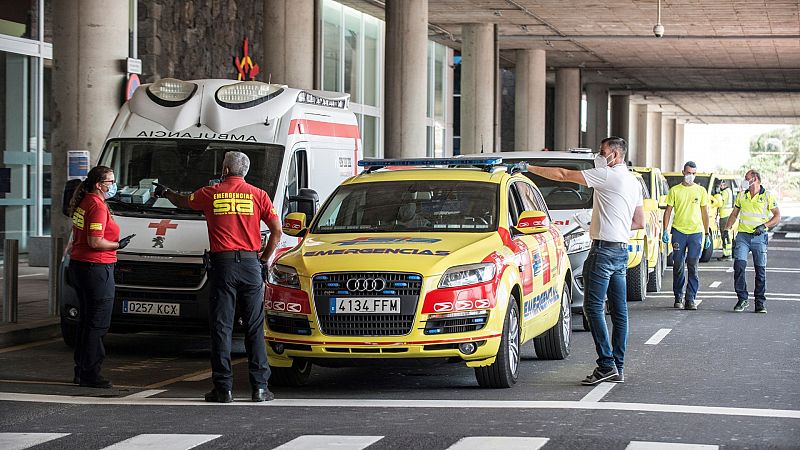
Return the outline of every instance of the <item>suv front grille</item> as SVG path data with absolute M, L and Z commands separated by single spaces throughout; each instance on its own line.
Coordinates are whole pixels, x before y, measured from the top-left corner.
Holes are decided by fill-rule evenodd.
M 205 275 L 205 267 L 201 264 L 173 263 L 157 263 L 125 260 L 121 260 L 116 263 L 114 274 L 116 284 L 133 286 L 179 288 L 200 288 Z
M 331 336 L 397 336 L 409 334 L 413 325 L 422 284 L 422 278 L 419 274 L 391 272 L 353 272 L 349 273 L 327 273 L 314 276 L 313 281 L 314 306 L 319 320 L 320 330 L 323 334 Z M 401 301 L 399 314 L 358 313 L 330 313 L 337 298 L 383 297 L 397 298 Z

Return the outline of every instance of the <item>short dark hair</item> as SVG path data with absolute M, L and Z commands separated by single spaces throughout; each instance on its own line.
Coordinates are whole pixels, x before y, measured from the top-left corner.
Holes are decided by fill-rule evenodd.
M 623 138 L 616 136 L 609 136 L 601 141 L 601 147 L 604 145 L 608 145 L 609 148 L 619 153 L 624 158 L 627 152 L 628 147 L 626 142 Z
M 760 184 L 762 181 L 761 176 L 759 172 L 753 169 L 750 169 L 748 172 L 757 179 Z
M 694 161 L 688 161 L 683 165 L 684 170 L 688 167 L 695 169 L 698 167 Z

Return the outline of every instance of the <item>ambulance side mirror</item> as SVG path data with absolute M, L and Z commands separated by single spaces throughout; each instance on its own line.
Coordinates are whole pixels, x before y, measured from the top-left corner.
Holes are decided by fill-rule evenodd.
M 536 234 L 548 231 L 550 226 L 550 221 L 546 213 L 542 211 L 525 211 L 520 214 L 518 222 L 515 227 L 520 232 L 524 234 Z
M 80 179 L 73 179 L 66 182 L 64 187 L 62 201 L 62 214 L 70 218 L 69 207 L 70 203 L 75 191 L 82 182 Z
M 315 215 L 319 201 L 319 195 L 315 190 L 307 188 L 303 188 L 299 190 L 298 195 L 289 197 L 289 202 L 296 202 L 297 206 L 296 211 L 300 213 L 304 213 L 306 217 L 310 218 Z
M 305 235 L 306 231 L 306 214 L 301 212 L 296 212 L 290 213 L 285 217 L 282 227 L 282 230 L 284 234 L 295 237 L 301 237 Z

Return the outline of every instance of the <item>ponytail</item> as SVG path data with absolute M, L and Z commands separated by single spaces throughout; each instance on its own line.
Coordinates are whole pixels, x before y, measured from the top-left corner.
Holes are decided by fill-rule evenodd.
M 96 166 L 90 170 L 86 177 L 78 186 L 75 190 L 69 205 L 68 214 L 71 218 L 75 210 L 80 204 L 84 198 L 87 192 L 94 192 L 96 184 L 104 179 L 107 174 L 113 172 L 111 168 L 104 166 Z

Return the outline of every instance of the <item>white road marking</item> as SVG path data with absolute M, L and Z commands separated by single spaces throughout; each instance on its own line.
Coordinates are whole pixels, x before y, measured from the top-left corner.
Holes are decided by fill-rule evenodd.
M 796 252 L 800 252 L 800 248 L 796 247 L 775 247 L 769 246 L 767 251 L 783 251 Z
M 723 293 L 705 294 L 701 292 L 700 294 L 705 299 L 739 299 L 735 293 Z M 772 294 L 774 295 L 767 294 L 767 301 L 785 301 L 800 302 L 800 297 L 796 297 L 778 294 Z M 672 294 L 667 295 L 661 294 L 662 295 L 655 294 L 657 295 L 648 295 L 648 298 L 659 299 L 672 299 L 674 298 Z M 696 300 L 696 304 L 700 304 L 699 300 Z
M 156 448 L 160 450 L 187 450 L 216 439 L 223 435 L 185 434 L 141 434 L 104 448 L 104 450 L 147 450 L 152 448 Z
M 618 383 L 606 382 L 602 382 L 579 401 L 582 402 L 598 402 Z
M 713 281 L 709 286 L 709 288 L 716 288 L 720 286 L 721 285 L 721 281 Z
M 142 398 L 146 398 L 168 391 L 166 390 L 152 389 L 154 390 L 146 390 L 123 397 L 126 398 L 131 399 Z
M 663 328 L 659 330 L 644 343 L 647 345 L 656 345 L 673 330 L 670 328 Z
M 789 232 L 785 234 L 785 238 L 788 239 L 796 239 L 800 238 L 800 232 Z
M 311 450 L 322 449 L 351 450 L 360 450 L 369 446 L 382 439 L 385 436 L 358 436 L 336 435 L 304 435 L 275 448 L 274 450 Z
M 719 448 L 717 445 L 689 444 L 683 443 L 650 442 L 646 441 L 631 441 L 625 450 L 715 450 Z
M 476 449 L 487 450 L 537 450 L 546 444 L 549 440 L 548 438 L 536 437 L 506 437 L 502 436 L 482 437 L 477 436 L 475 437 L 467 437 L 463 438 L 448 448 L 448 450 L 472 450 Z
M 711 266 L 699 267 L 698 270 L 700 272 L 727 272 L 732 273 L 733 269 L 732 265 L 727 267 L 721 266 Z M 769 273 L 800 273 L 800 268 L 780 268 L 778 267 L 772 268 L 768 266 L 766 270 Z M 748 259 L 748 266 L 745 272 L 754 272 L 754 270 Z
M 667 413 L 702 414 L 800 419 L 800 410 L 792 410 L 661 404 L 614 402 L 546 401 L 503 401 L 481 400 L 398 400 L 376 399 L 280 399 L 269 402 L 257 403 L 249 401 L 237 401 L 227 404 L 221 404 L 205 402 L 200 398 L 155 398 L 135 399 L 14 393 L 0 392 L 0 401 L 10 401 L 67 404 L 98 405 L 180 406 L 205 407 L 257 407 L 346 408 L 417 408 L 440 409 L 552 409 L 585 410 L 610 410 Z
M 69 433 L 0 433 L 0 449 L 9 450 L 22 450 L 69 435 Z

